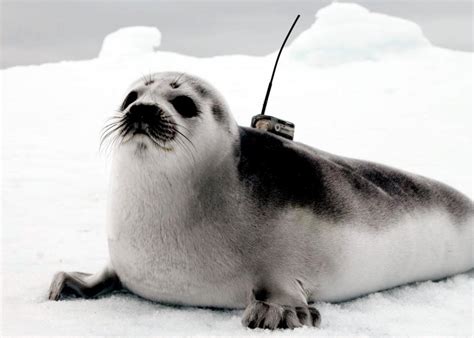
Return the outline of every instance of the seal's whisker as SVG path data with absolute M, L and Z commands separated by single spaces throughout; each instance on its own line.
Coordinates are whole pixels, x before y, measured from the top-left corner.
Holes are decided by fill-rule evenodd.
M 194 155 L 192 151 L 189 147 L 182 139 L 178 138 L 173 138 L 172 142 L 173 141 L 180 145 L 182 149 L 192 157 L 193 161 L 195 161 Z M 179 133 L 179 134 L 181 133 L 174 128 L 171 128 L 171 130 L 175 133 Z
M 194 164 L 196 163 L 196 159 L 193 153 L 189 147 L 179 138 L 176 138 L 175 140 L 185 152 L 188 156 L 189 155 Z
M 175 131 L 186 139 L 196 152 L 196 149 L 194 143 L 185 135 L 181 132 L 179 130 L 175 129 Z
M 108 149 L 112 150 L 116 147 L 115 146 L 119 140 L 120 140 L 120 142 L 121 143 L 123 139 L 122 137 L 121 141 L 120 139 L 118 135 L 115 135 L 112 140 L 109 144 L 109 148 Z
M 111 117 L 107 119 L 105 124 L 103 128 L 101 129 L 104 129 L 111 125 L 112 125 L 119 122 L 123 117 L 121 116 L 115 116 Z
M 143 74 L 141 78 L 142 81 L 146 86 L 152 84 L 154 82 L 153 77 L 153 73 L 149 72 L 150 73 Z
M 180 135 L 191 145 L 194 150 L 195 152 L 196 150 L 195 146 L 194 144 L 187 135 L 186 135 L 177 128 L 177 126 L 181 126 L 181 125 L 175 122 L 168 119 L 167 119 L 163 127 L 167 130 L 169 129 L 172 133 L 176 133 Z M 184 148 L 190 153 L 193 158 L 194 162 L 195 160 L 194 155 L 190 148 L 183 142 L 181 142 L 183 148 Z M 184 127 L 183 128 L 189 131 L 190 130 Z M 162 125 L 158 128 L 162 129 Z M 174 140 L 179 140 L 179 137 Z
M 128 121 L 128 116 L 125 114 L 124 114 L 120 116 L 117 115 L 112 117 L 107 120 L 105 126 L 101 129 L 106 129 L 110 126 L 124 121 Z
M 132 129 L 132 126 L 128 125 L 124 128 L 123 128 L 119 135 L 119 136 L 123 138 L 128 135 L 129 131 L 130 133 Z
M 176 126 L 180 126 L 179 127 L 184 129 L 185 130 L 189 132 L 191 132 L 190 129 L 189 129 L 184 126 L 173 121 L 167 121 L 167 122 Z
M 119 135 L 112 136 L 119 131 L 124 128 L 129 121 L 129 117 L 125 114 L 121 114 L 120 116 L 117 115 L 112 117 L 111 119 L 115 119 L 115 121 L 110 122 L 103 127 L 100 140 L 99 151 L 102 151 L 104 144 L 107 143 L 105 150 L 106 154 L 112 146 L 116 143 L 116 139 Z M 106 141 L 110 138 L 113 138 L 108 142 Z
M 120 123 L 120 121 L 115 121 L 117 122 L 111 123 L 103 127 L 101 132 L 102 134 L 103 135 L 107 133 L 109 131 L 115 127 L 117 127 Z
M 158 143 L 154 136 L 150 134 L 149 137 L 152 142 L 157 146 L 161 148 L 164 148 L 166 146 L 166 142 L 163 142 L 163 145 L 160 145 L 159 142 Z
M 99 149 L 103 149 L 102 148 L 104 144 L 110 136 L 120 129 L 120 126 L 118 125 L 113 128 L 113 129 L 108 131 L 108 132 L 102 135 L 100 142 Z
M 185 82 L 179 83 L 177 82 L 186 74 L 184 73 L 180 73 L 175 80 L 173 80 L 170 84 L 173 88 L 177 88 L 178 87 L 183 83 Z
M 195 147 L 193 142 L 191 141 L 190 136 L 185 134 L 185 133 L 180 131 L 180 130 L 177 129 L 179 128 L 173 128 L 175 132 L 179 134 L 184 137 L 186 141 L 190 143 L 194 150 L 195 151 L 196 151 L 196 147 Z
M 106 149 L 105 148 L 106 152 L 107 152 L 112 149 L 113 149 L 119 138 L 119 134 L 118 133 L 114 133 L 114 135 L 110 137 L 109 136 L 110 140 L 111 141 L 107 142 Z
M 149 134 L 155 138 L 165 143 L 170 139 L 168 138 L 163 136 L 163 135 L 153 128 L 150 128 L 148 131 Z
M 111 116 L 113 117 L 109 117 L 105 122 L 105 124 L 103 128 L 101 129 L 105 129 L 108 126 L 118 122 L 124 117 L 122 116 Z
M 117 122 L 110 126 L 107 126 L 107 129 L 103 131 L 101 138 L 101 143 L 106 139 L 112 134 L 116 131 L 124 127 L 126 123 L 127 122 L 123 121 L 121 122 Z

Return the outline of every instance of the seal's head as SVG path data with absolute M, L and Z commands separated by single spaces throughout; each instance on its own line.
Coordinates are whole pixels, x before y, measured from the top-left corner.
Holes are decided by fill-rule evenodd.
M 162 165 L 170 158 L 181 162 L 220 154 L 216 154 L 216 149 L 230 149 L 231 147 L 222 147 L 222 143 L 229 143 L 234 139 L 237 132 L 237 126 L 222 96 L 209 84 L 200 78 L 183 73 L 167 72 L 153 74 L 135 81 L 131 86 L 120 107 L 118 115 L 114 116 L 111 123 L 105 128 L 103 140 L 112 138 L 115 142 L 114 152 L 126 152 L 127 156 L 131 156 L 141 159 L 158 159 Z

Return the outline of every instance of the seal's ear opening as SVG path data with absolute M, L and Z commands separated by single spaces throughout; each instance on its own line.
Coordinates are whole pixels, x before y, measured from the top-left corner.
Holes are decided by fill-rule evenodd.
M 183 95 L 176 97 L 170 101 L 170 102 L 178 113 L 182 116 L 186 118 L 189 118 L 194 117 L 198 115 L 198 111 L 196 106 L 194 102 L 190 97 Z

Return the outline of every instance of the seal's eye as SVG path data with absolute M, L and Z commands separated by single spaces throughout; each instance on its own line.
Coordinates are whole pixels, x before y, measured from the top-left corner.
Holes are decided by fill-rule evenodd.
M 190 97 L 186 96 L 178 96 L 173 99 L 170 102 L 178 113 L 184 117 L 188 118 L 193 117 L 198 115 L 198 111 L 196 106 L 194 102 Z
M 136 101 L 138 97 L 138 93 L 135 91 L 131 91 L 127 96 L 121 106 L 121 110 L 123 111 L 124 110 L 132 103 Z

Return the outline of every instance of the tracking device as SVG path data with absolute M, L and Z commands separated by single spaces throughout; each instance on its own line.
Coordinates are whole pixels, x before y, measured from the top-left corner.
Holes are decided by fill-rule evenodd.
M 272 84 L 275 73 L 280 56 L 285 45 L 287 40 L 300 16 L 298 14 L 292 25 L 285 38 L 277 56 L 269 84 L 267 90 L 262 109 L 261 114 L 257 115 L 253 117 L 251 123 L 251 127 L 262 130 L 264 130 L 277 135 L 288 139 L 293 140 L 294 136 L 295 125 L 292 123 L 269 115 L 265 115 L 265 111 L 268 100 L 272 86 Z

